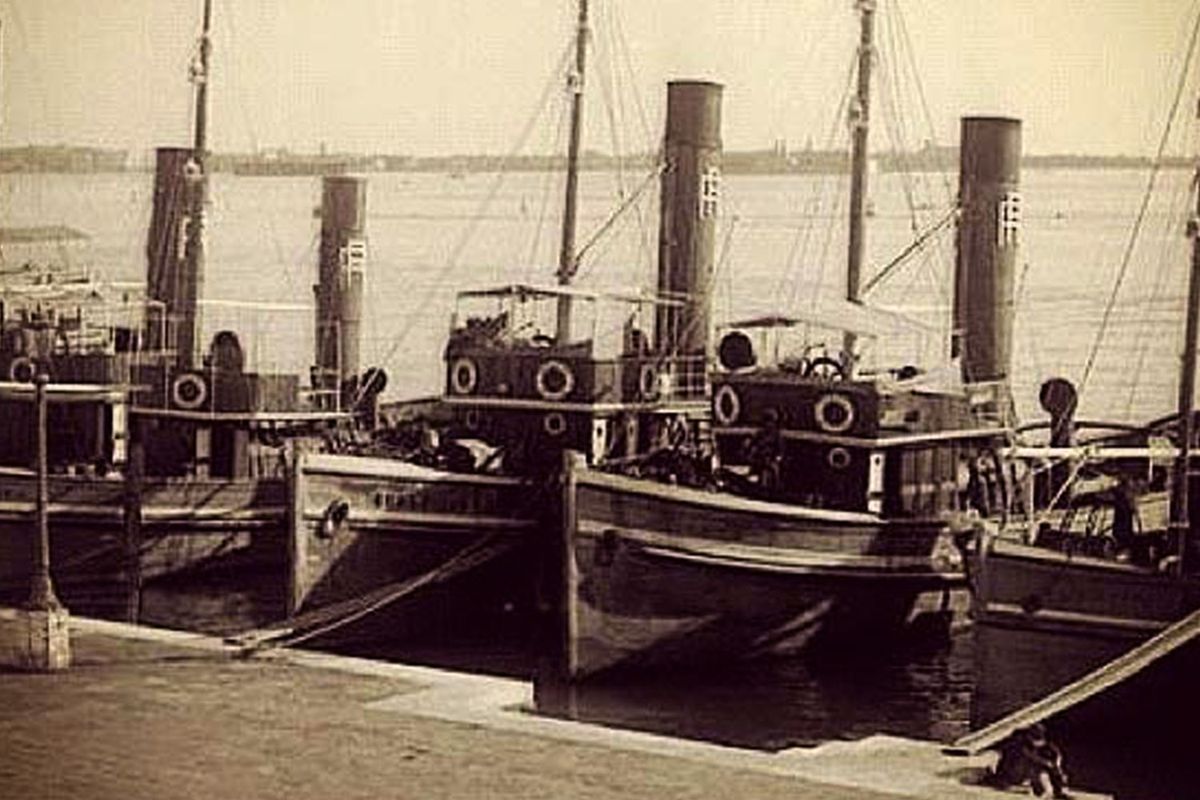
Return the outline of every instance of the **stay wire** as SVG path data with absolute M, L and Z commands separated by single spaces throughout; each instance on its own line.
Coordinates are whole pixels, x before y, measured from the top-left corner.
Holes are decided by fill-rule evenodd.
M 1184 90 L 1187 84 L 1191 63 L 1194 57 L 1197 39 L 1200 34 L 1200 14 L 1197 14 L 1190 36 L 1183 65 L 1178 78 L 1172 103 L 1149 174 L 1146 187 L 1134 223 L 1127 241 L 1116 281 L 1107 301 L 1098 331 L 1093 343 L 1079 383 L 1080 395 L 1084 391 L 1092 372 L 1121 288 L 1127 274 L 1135 244 L 1138 240 L 1158 177 L 1162 169 L 1165 149 L 1178 112 Z
M 530 244 L 527 270 L 532 269 L 534 265 L 538 263 L 538 252 L 549 215 L 549 209 L 554 190 L 557 185 L 555 170 L 546 170 L 542 182 L 542 188 L 539 209 Z M 566 139 L 565 129 L 569 110 L 564 104 L 557 115 L 554 139 L 555 152 L 562 152 Z M 526 274 L 526 278 L 531 277 Z
M 1149 334 L 1156 323 L 1154 312 L 1154 306 L 1165 299 L 1167 283 L 1173 271 L 1168 268 L 1169 256 L 1176 239 L 1171 235 L 1181 212 L 1180 204 L 1186 202 L 1187 194 L 1182 183 L 1171 196 L 1168 208 L 1163 220 L 1164 227 L 1154 279 L 1150 292 L 1143 300 L 1140 311 L 1136 315 L 1140 322 L 1135 335 L 1136 362 L 1129 380 L 1129 391 L 1126 399 L 1125 414 L 1127 418 L 1131 415 L 1148 353 L 1157 346 L 1157 339 Z
M 584 257 L 593 247 L 630 208 L 635 205 L 645 192 L 662 174 L 665 169 L 665 164 L 660 163 L 658 167 L 650 172 L 637 187 L 599 227 L 576 253 L 576 261 L 581 264 Z M 585 270 L 581 268 L 579 275 L 583 275 Z
M 632 88 L 633 103 L 641 126 L 645 144 L 643 154 L 648 155 L 658 153 L 660 149 L 650 126 L 642 95 L 638 88 L 636 77 L 638 73 L 634 67 L 632 56 L 624 30 L 624 25 L 619 5 L 613 4 L 612 21 L 611 28 L 617 40 L 616 50 L 620 54 L 625 73 L 625 82 Z M 654 254 L 650 242 L 650 232 L 643 209 L 639 206 L 635 209 L 639 238 L 639 243 L 643 257 L 649 262 L 653 260 Z M 656 160 L 661 160 L 661 155 Z
M 915 51 L 903 11 L 903 4 L 898 0 L 892 0 L 895 21 L 903 44 L 903 48 L 922 111 L 926 127 L 926 133 L 934 153 L 938 153 L 938 141 L 935 127 L 923 83 L 920 79 L 920 72 L 916 64 Z M 952 203 L 955 193 L 945 164 L 939 158 L 936 162 L 936 170 L 942 181 L 947 205 Z
M 834 206 L 824 227 L 825 241 L 822 248 L 816 286 L 818 290 L 823 279 L 825 270 L 824 257 L 827 253 L 836 215 L 840 208 L 839 199 L 841 195 L 838 177 L 822 173 L 814 158 L 810 164 L 814 169 L 807 174 L 812 181 L 812 190 L 809 196 L 809 205 L 812 212 L 807 223 L 797 226 L 795 239 L 777 287 L 776 296 L 787 297 L 790 304 L 798 303 L 803 281 L 797 261 L 804 261 L 809 255 L 810 243 L 815 235 L 815 226 L 824 218 L 820 213 L 831 195 L 834 199 Z M 845 119 L 856 71 L 857 56 L 853 56 L 849 61 L 842 95 L 834 115 L 826 138 L 822 145 L 825 153 L 831 152 L 838 139 L 838 132 Z M 818 291 L 814 291 L 814 306 Z M 789 282 L 791 286 L 787 292 Z
M 520 132 L 516 145 L 498 162 L 496 175 L 465 229 L 453 246 L 442 270 L 443 277 L 449 278 L 459 266 L 458 261 L 485 215 L 486 210 L 494 201 L 506 177 L 506 165 L 525 148 L 536 124 L 541 118 L 554 88 L 561 84 L 561 76 L 574 52 L 574 39 L 565 45 L 559 58 L 543 89 L 533 112 Z M 381 365 L 389 365 L 420 318 L 420 314 L 410 314 L 381 360 Z M 426 306 L 438 287 L 433 282 L 424 294 L 419 307 Z M 364 387 L 360 387 L 354 400 L 359 402 Z

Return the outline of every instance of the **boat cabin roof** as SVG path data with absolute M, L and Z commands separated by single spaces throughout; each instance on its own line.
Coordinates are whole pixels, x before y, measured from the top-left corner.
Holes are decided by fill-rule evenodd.
M 780 366 L 786 369 L 806 368 L 817 362 L 838 361 L 846 373 L 862 377 L 900 372 L 942 376 L 956 373 L 958 369 L 947 364 L 943 334 L 938 328 L 902 314 L 843 300 L 822 303 L 819 308 L 789 313 L 767 313 L 718 325 L 720 348 L 733 347 L 728 365 L 721 356 L 723 366 L 739 363 L 733 352 L 749 348 L 742 358 L 749 358 L 742 366 Z M 845 332 L 855 334 L 856 342 L 853 354 L 843 352 Z M 745 343 L 735 344 L 738 337 L 744 337 Z
M 599 301 L 609 301 L 666 306 L 684 306 L 683 301 L 655 296 L 632 291 L 625 292 L 589 290 L 568 286 L 559 286 L 517 283 L 494 287 L 460 291 L 457 295 L 459 299 L 482 298 L 515 298 L 521 300 L 566 297 L 594 302 Z
M 936 328 L 906 315 L 877 307 L 848 301 L 833 304 L 825 303 L 817 309 L 787 313 L 771 313 L 726 323 L 719 327 L 726 329 L 761 329 L 812 326 L 842 331 L 847 331 L 867 337 L 877 337 L 900 332 L 927 334 L 937 334 Z

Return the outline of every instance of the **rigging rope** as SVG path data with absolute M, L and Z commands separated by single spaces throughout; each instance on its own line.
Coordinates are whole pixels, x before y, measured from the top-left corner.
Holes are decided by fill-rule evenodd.
M 538 215 L 531 240 L 526 269 L 522 274 L 523 280 L 530 280 L 535 277 L 532 272 L 540 262 L 537 252 L 542 240 L 542 235 L 546 228 L 545 224 L 549 217 L 549 209 L 552 195 L 552 191 L 557 173 L 551 169 L 546 169 L 543 177 L 541 199 Z M 565 151 L 566 127 L 566 122 L 570 112 L 568 108 L 564 105 L 560 110 L 557 120 L 554 138 L 555 153 Z
M 1029 261 L 1025 261 L 1014 293 L 1013 314 L 1012 323 L 1014 330 L 1017 326 L 1017 322 L 1020 311 L 1024 306 L 1025 291 L 1028 285 L 1028 276 L 1031 266 Z M 1039 337 L 1028 337 L 1030 353 L 1036 375 L 1044 374 L 1043 361 L 1039 347 L 1040 341 Z
M 1162 244 L 1157 262 L 1157 268 L 1151 290 L 1144 300 L 1141 311 L 1136 315 L 1143 323 L 1137 328 L 1135 348 L 1138 357 L 1129 382 L 1129 392 L 1126 399 L 1125 414 L 1127 418 L 1132 412 L 1147 354 L 1157 343 L 1156 338 L 1148 335 L 1153 322 L 1153 310 L 1156 302 L 1166 299 L 1165 292 L 1168 278 L 1172 271 L 1168 267 L 1168 253 L 1174 242 L 1171 232 L 1178 218 L 1180 202 L 1187 197 L 1181 184 L 1172 195 L 1168 210 L 1164 217 L 1164 230 L 1161 240 Z
M 537 123 L 541 118 L 555 87 L 559 85 L 559 79 L 574 51 L 574 40 L 565 45 L 559 58 L 545 85 L 533 112 L 520 132 L 517 143 L 497 164 L 495 177 L 487 192 L 477 206 L 476 211 L 463 232 L 452 248 L 443 269 L 443 276 L 451 275 L 459 266 L 458 260 L 484 217 L 484 212 L 494 201 L 506 177 L 506 167 L 518 153 L 524 149 Z M 420 318 L 418 313 L 409 316 L 380 361 L 381 366 L 389 365 L 399 349 Z M 416 307 L 427 307 L 430 299 L 439 287 L 432 282 Z M 362 399 L 364 385 L 355 393 L 354 404 Z
M 1162 169 L 1165 149 L 1178 112 L 1200 31 L 1200 14 L 1193 24 L 1183 68 L 1180 72 L 1171 106 L 1148 177 L 1147 185 L 1126 245 L 1116 281 L 1107 301 L 1098 331 L 1093 343 L 1079 383 L 1079 394 L 1083 393 L 1091 374 L 1120 290 L 1128 271 L 1134 247 L 1138 239 L 1159 174 Z
M 815 177 L 809 206 L 815 205 L 814 214 L 807 224 L 797 227 L 797 241 L 800 246 L 794 246 L 788 257 L 803 257 L 807 253 L 814 226 L 818 217 L 815 212 L 823 206 L 822 200 L 832 195 L 834 199 L 830 222 L 824 226 L 825 238 L 818 257 L 819 268 L 810 306 L 815 307 L 825 273 L 827 256 L 835 226 L 832 221 L 841 211 L 840 176 L 814 173 Z M 845 120 L 856 74 L 857 58 L 856 52 L 849 60 L 842 96 L 831 122 L 829 133 L 824 144 L 825 151 L 831 151 Z M 793 304 L 798 303 L 802 284 L 800 273 L 794 261 L 785 265 L 775 296 L 788 296 L 787 302 Z M 792 283 L 790 295 L 784 290 L 790 276 Z
M 577 264 L 581 264 L 585 255 L 608 231 L 617 220 L 632 206 L 638 201 L 645 191 L 665 171 L 666 163 L 661 163 L 648 174 L 634 191 L 625 200 L 601 225 L 588 239 L 584 245 L 577 251 L 575 259 Z
M 880 67 L 880 78 L 884 123 L 893 147 L 893 156 L 897 162 L 901 188 L 904 195 L 909 216 L 910 231 L 918 237 L 922 228 L 930 224 L 921 220 L 922 204 L 917 201 L 918 188 L 924 189 L 925 181 L 913 167 L 911 148 L 904 117 L 900 112 L 904 91 L 905 71 L 899 55 L 905 48 L 900 32 L 902 20 L 899 16 L 899 3 L 893 3 L 895 13 L 884 15 L 883 35 L 888 43 L 886 52 L 889 57 Z M 925 271 L 942 307 L 949 303 L 944 278 L 947 260 L 942 240 L 938 238 L 936 251 L 943 269 L 935 272 L 931 267 Z M 922 248 L 918 250 L 909 246 L 896 261 L 903 262 L 910 253 L 918 252 L 925 257 L 923 262 L 927 268 L 931 266 L 933 251 Z M 910 77 L 923 99 L 920 78 L 913 64 Z M 930 140 L 933 136 L 932 125 L 926 109 Z M 944 206 L 954 205 L 948 194 Z M 915 275 L 908 285 L 909 290 L 916 279 Z M 887 272 L 896 262 L 892 263 L 882 271 Z M 936 207 L 931 203 L 924 207 L 932 209 Z M 928 237 L 921 237 L 922 245 Z M 938 229 L 942 223 L 934 223 Z
M 643 153 L 648 155 L 657 152 L 656 138 L 649 124 L 642 96 L 637 87 L 637 72 L 634 68 L 632 57 L 625 34 L 619 4 L 613 4 L 612 23 L 611 28 L 617 40 L 617 51 L 620 55 L 625 71 L 625 83 L 631 87 L 634 104 L 642 130 L 645 142 Z M 642 207 L 638 206 L 636 210 L 636 219 L 638 227 L 639 242 L 643 256 L 649 264 L 654 259 L 654 251 L 650 242 L 650 230 L 647 224 Z
M 928 139 L 936 154 L 938 145 L 936 130 L 915 58 L 915 52 L 900 2 L 894 2 L 894 17 L 903 45 L 902 50 L 907 56 L 907 61 L 925 121 Z M 952 203 L 955 193 L 944 163 L 939 158 L 936 162 L 937 172 L 942 179 L 946 204 Z
M 656 148 L 655 142 L 656 138 L 650 126 L 641 94 L 636 90 L 637 84 L 637 73 L 634 68 L 631 53 L 625 33 L 619 5 L 613 3 L 612 26 L 619 45 L 618 49 L 621 54 L 628 84 L 634 88 L 633 95 L 635 106 L 646 142 L 645 149 L 646 153 L 654 152 Z
M 958 208 L 951 208 L 943 217 L 922 233 L 864 285 L 861 292 L 864 297 L 874 288 L 886 279 L 896 268 L 907 260 L 910 255 L 922 250 L 924 245 L 930 238 L 943 229 L 951 222 L 958 218 Z
M 269 648 L 290 647 L 350 625 L 387 606 L 409 597 L 424 588 L 436 585 L 471 570 L 519 545 L 520 541 L 500 534 L 488 534 L 463 549 L 439 566 L 416 576 L 385 585 L 356 597 L 302 613 L 271 628 L 248 631 L 230 637 L 226 640 L 247 655 Z
M 1125 417 L 1131 416 L 1148 353 L 1157 343 L 1156 337 L 1150 335 L 1153 324 L 1155 305 L 1174 298 L 1166 293 L 1167 280 L 1172 272 L 1169 266 L 1169 252 L 1177 239 L 1172 233 L 1180 214 L 1180 202 L 1189 202 L 1190 196 L 1185 183 L 1176 186 L 1163 219 L 1163 230 L 1160 240 L 1161 244 L 1157 260 L 1157 267 L 1150 293 L 1144 299 L 1141 310 L 1135 314 L 1142 323 L 1137 330 L 1134 348 L 1137 353 L 1137 361 L 1128 382 L 1129 388 L 1125 406 Z M 1169 74 L 1174 74 L 1175 69 L 1181 69 L 1179 63 L 1183 56 L 1184 43 L 1187 36 L 1186 25 L 1181 31 L 1171 52 L 1176 54 L 1169 68 Z M 1186 152 L 1197 152 L 1194 144 L 1186 148 Z M 1192 139 L 1197 135 L 1193 125 Z M 1200 2 L 1193 7 L 1200 11 Z
M 227 37 L 228 45 L 220 50 L 227 55 L 227 62 L 232 66 L 226 72 L 231 94 L 235 100 L 250 141 L 251 152 L 259 153 L 261 140 L 256 129 L 256 116 L 252 114 L 246 100 L 246 93 L 241 90 L 240 77 L 243 71 L 237 57 L 239 51 L 233 6 L 230 0 L 222 0 L 222 12 L 219 16 Z M 301 296 L 308 281 L 309 267 L 319 233 L 315 234 L 313 239 L 302 251 L 290 257 L 284 253 L 283 244 L 275 218 L 268 216 L 265 221 L 276 263 L 293 296 Z
M 615 160 L 618 197 L 623 199 L 625 190 L 624 175 L 624 148 L 621 139 L 621 127 L 618 122 L 616 75 L 614 64 L 614 47 L 612 26 L 601 23 L 601 27 L 606 32 L 607 36 L 603 50 L 604 59 L 600 59 L 601 49 L 598 42 L 596 49 L 597 72 L 609 130 L 613 155 Z M 607 4 L 602 4 L 601 9 L 608 8 Z

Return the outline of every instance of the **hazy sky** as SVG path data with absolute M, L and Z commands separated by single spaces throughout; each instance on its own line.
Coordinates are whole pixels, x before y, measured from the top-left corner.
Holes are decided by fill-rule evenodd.
M 407 153 L 508 152 L 514 148 L 563 54 L 576 15 L 574 0 L 215 0 L 211 146 L 219 151 L 279 146 Z M 1194 11 L 1195 0 L 880 0 L 879 44 L 883 94 L 877 94 L 874 142 L 888 148 L 902 125 L 909 143 L 931 137 L 910 78 L 910 63 L 917 66 L 938 143 L 955 142 L 958 117 L 966 113 L 1004 113 L 1024 118 L 1026 152 L 1150 153 L 1167 106 Z M 665 80 L 706 77 L 726 84 L 724 140 L 729 149 L 768 147 L 775 138 L 821 146 L 829 142 L 858 32 L 852 0 L 593 0 L 595 31 L 589 74 L 587 143 L 596 149 L 613 150 L 614 126 L 625 151 L 643 148 L 657 140 Z M 186 74 L 199 24 L 200 0 L 0 0 L 2 110 L 0 144 L 71 143 L 138 148 L 187 142 L 191 100 Z M 554 114 L 534 122 L 524 152 L 546 152 L 560 139 Z

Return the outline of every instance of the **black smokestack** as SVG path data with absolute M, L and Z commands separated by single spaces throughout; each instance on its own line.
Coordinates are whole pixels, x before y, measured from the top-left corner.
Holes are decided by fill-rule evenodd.
M 331 405 L 334 392 L 349 391 L 360 370 L 360 337 L 363 291 L 366 263 L 365 223 L 366 199 L 366 181 L 362 177 L 332 176 L 323 180 L 318 284 L 314 288 L 316 303 L 316 346 L 317 388 L 329 392 L 321 396 Z
M 694 80 L 669 82 L 664 151 L 666 167 L 661 180 L 658 289 L 661 297 L 685 302 L 683 306 L 660 308 L 656 319 L 656 343 L 659 353 L 702 357 L 707 354 L 710 330 L 710 298 L 714 260 L 714 245 L 721 187 L 721 160 L 720 113 L 722 85 Z
M 193 151 L 189 148 L 157 148 L 152 215 L 147 240 L 147 295 L 151 302 L 147 317 L 147 343 L 150 350 L 175 349 L 177 365 L 187 368 L 192 365 L 198 326 L 198 300 L 202 283 L 202 256 L 199 243 L 189 245 L 195 232 L 189 231 L 192 194 L 202 189 L 191 184 L 204 179 L 193 162 Z M 188 246 L 196 249 L 195 257 L 189 258 Z
M 1013 293 L 1022 211 L 1019 189 L 1019 165 L 1021 150 L 1021 121 L 997 117 L 963 117 L 961 130 L 958 246 L 955 283 L 953 355 L 961 357 L 963 379 L 968 383 L 998 381 L 1009 378 L 1011 361 Z

